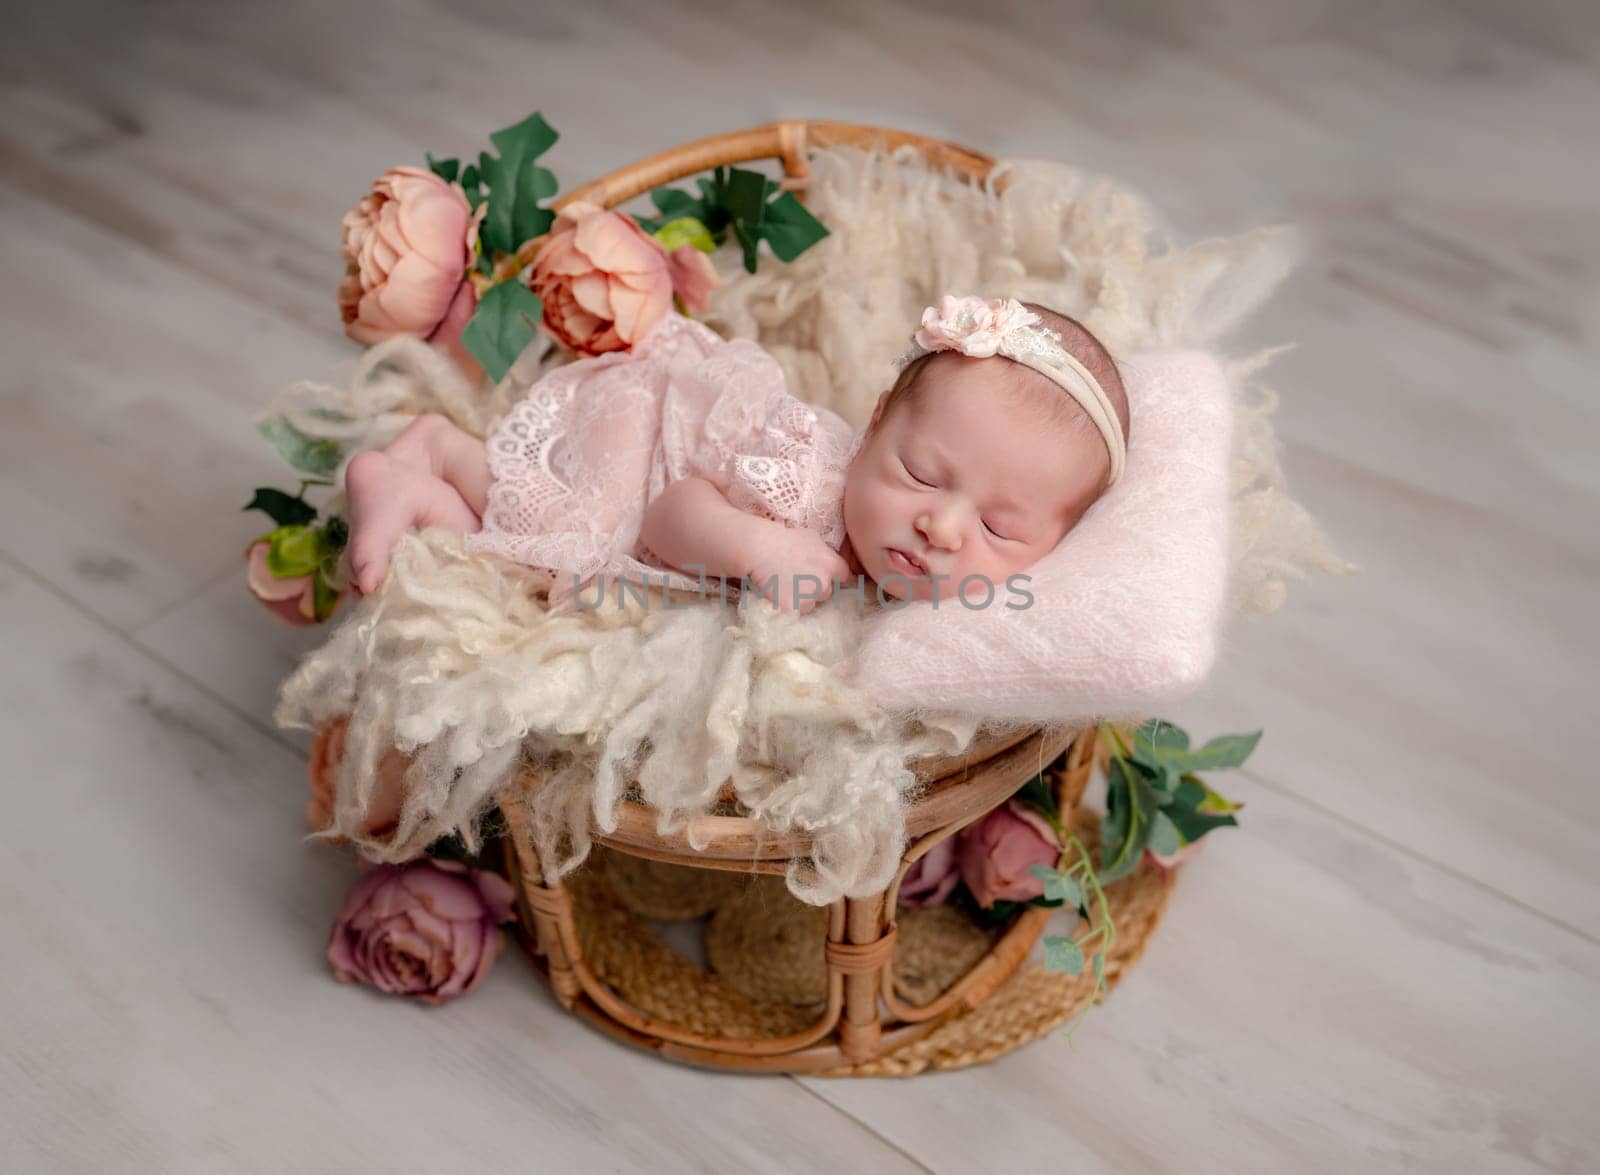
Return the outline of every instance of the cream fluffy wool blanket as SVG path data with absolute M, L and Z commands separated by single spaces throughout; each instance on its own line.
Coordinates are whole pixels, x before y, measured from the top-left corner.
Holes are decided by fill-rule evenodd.
M 752 600 L 740 608 L 702 601 L 674 610 L 623 599 L 592 611 L 550 606 L 537 577 L 515 566 L 467 556 L 459 539 L 436 533 L 404 540 L 385 588 L 360 604 L 284 686 L 277 719 L 301 727 L 351 715 L 331 833 L 350 835 L 368 808 L 377 763 L 391 746 L 412 756 L 398 835 L 361 846 L 379 859 L 404 859 L 452 830 L 473 839 L 476 822 L 527 764 L 541 783 L 525 798 L 541 859 L 551 876 L 564 876 L 588 855 L 591 823 L 610 832 L 629 784 L 657 811 L 661 830 L 683 829 L 700 848 L 696 823 L 726 782 L 766 827 L 810 831 L 814 858 L 789 870 L 790 890 L 816 905 L 881 890 L 898 866 L 913 757 L 965 748 L 981 721 L 1114 717 L 1163 704 L 1192 688 L 1208 668 L 1225 579 L 1237 608 L 1275 607 L 1285 574 L 1338 566 L 1312 522 L 1285 493 L 1268 422 L 1271 398 L 1247 386 L 1250 366 L 1235 365 L 1231 486 L 1220 462 L 1191 489 L 1191 520 L 1208 515 L 1218 524 L 1173 546 L 1149 548 L 1173 582 L 1191 584 L 1172 625 L 1143 622 L 1115 580 L 1079 579 L 1088 589 L 1058 599 L 1050 615 L 1071 620 L 1072 645 L 1006 638 L 986 650 L 984 625 L 1029 614 L 931 609 L 822 608 L 803 618 Z M 807 201 L 833 234 L 789 266 L 765 258 L 757 275 L 743 275 L 731 250 L 717 258 L 726 280 L 705 320 L 728 336 L 756 337 L 778 357 L 798 395 L 863 422 L 922 307 L 947 290 L 1034 299 L 1082 319 L 1118 354 L 1167 347 L 1208 347 L 1268 292 L 1289 263 L 1290 241 L 1278 232 L 1176 250 L 1155 247 L 1144 205 L 1128 193 L 1053 163 L 1007 163 L 981 188 L 930 173 L 912 157 L 838 149 L 815 154 Z M 276 405 L 297 427 L 360 447 L 384 443 L 409 411 L 441 410 L 481 435 L 516 394 L 560 356 L 527 356 L 490 399 L 475 395 L 421 347 L 397 342 L 369 351 L 348 387 L 298 386 Z M 1185 359 L 1214 386 L 1226 390 L 1222 368 L 1202 356 Z M 1083 553 L 1108 556 L 1117 528 L 1107 524 Z M 1225 395 L 1202 415 L 1216 434 L 1228 421 Z M 1055 560 L 1090 527 L 1094 511 L 1050 558 Z M 1130 542 L 1137 537 L 1137 510 L 1122 519 Z M 1134 401 L 1135 453 L 1141 440 L 1141 403 Z M 1052 675 L 1052 647 L 1072 670 Z M 1137 661 L 1132 689 L 1113 685 Z M 1110 495 L 1095 510 L 1116 520 Z M 1231 497 L 1232 528 L 1219 522 Z

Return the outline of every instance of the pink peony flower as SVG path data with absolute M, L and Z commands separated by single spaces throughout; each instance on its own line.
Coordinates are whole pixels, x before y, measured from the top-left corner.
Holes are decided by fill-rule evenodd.
M 340 982 L 361 982 L 394 994 L 412 995 L 426 1003 L 438 1004 L 474 988 L 486 974 L 503 945 L 498 925 L 513 918 L 513 890 L 503 878 L 486 871 L 474 871 L 456 862 L 423 858 L 400 865 L 373 865 L 364 872 L 346 898 L 332 930 L 326 954 Z
M 675 292 L 690 309 L 703 311 L 719 279 L 707 256 L 688 243 L 669 253 L 627 216 L 580 200 L 562 208 L 548 237 L 533 258 L 530 286 L 543 302 L 543 325 L 560 343 L 582 356 L 629 349 L 670 311 Z
M 944 294 L 936 307 L 926 309 L 914 338 L 917 345 L 928 351 L 956 350 L 973 357 L 988 357 L 996 354 L 1005 336 L 1020 327 L 1038 324 L 1039 317 L 1014 299 L 984 299 L 974 296 L 959 298 Z
M 997 900 L 1028 901 L 1043 894 L 1043 882 L 1028 872 L 1032 865 L 1057 866 L 1061 851 L 1056 832 L 1040 813 L 1014 799 L 958 834 L 957 861 L 963 882 L 981 908 L 991 908 Z
M 938 843 L 907 870 L 900 887 L 898 899 L 900 904 L 913 909 L 935 906 L 945 902 L 961 879 L 956 863 L 956 837 L 952 836 Z
M 249 589 L 254 596 L 278 617 L 295 626 L 305 626 L 317 623 L 315 612 L 314 576 L 310 574 L 280 579 L 272 574 L 267 565 L 268 541 L 262 540 L 251 545 L 246 552 L 248 562 L 247 579 Z
M 343 218 L 343 255 L 348 268 L 337 295 L 347 335 L 368 346 L 401 334 L 424 339 L 453 356 L 470 378 L 482 376 L 481 368 L 460 343 L 460 333 L 476 307 L 477 293 L 467 274 L 474 253 L 477 225 L 488 205 L 481 205 L 476 216 L 461 188 L 424 169 L 410 166 L 391 169 L 373 183 L 371 191 Z

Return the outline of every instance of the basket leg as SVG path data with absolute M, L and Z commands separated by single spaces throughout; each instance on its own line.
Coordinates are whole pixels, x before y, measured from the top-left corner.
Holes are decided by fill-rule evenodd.
M 851 1063 L 875 1058 L 881 1052 L 881 1024 L 878 1002 L 881 969 L 892 956 L 893 935 L 885 935 L 883 893 L 864 899 L 846 898 L 845 944 L 829 944 L 829 965 L 843 971 L 844 1004 L 839 1029 L 840 1048 L 845 1059 Z
M 501 809 L 509 834 L 512 860 L 522 882 L 518 887 L 527 910 L 532 916 L 536 951 L 546 959 L 551 987 L 559 1002 L 570 1010 L 582 994 L 581 984 L 568 956 L 561 932 L 561 923 L 572 919 L 571 897 L 559 882 L 549 886 L 544 885 L 538 854 L 527 831 L 520 806 L 506 803 Z

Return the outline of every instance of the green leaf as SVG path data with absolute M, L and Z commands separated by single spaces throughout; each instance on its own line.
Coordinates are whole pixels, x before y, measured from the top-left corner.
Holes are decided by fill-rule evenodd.
M 1248 759 L 1261 739 L 1263 732 L 1259 730 L 1251 733 L 1223 735 L 1209 741 L 1198 751 L 1192 754 L 1184 770 L 1193 771 L 1230 769 L 1239 767 Z
M 785 192 L 767 206 L 762 234 L 781 261 L 790 262 L 814 244 L 829 235 L 827 230 L 792 193 Z
M 1174 802 L 1175 794 L 1180 785 L 1180 773 L 1169 764 L 1164 764 L 1152 770 L 1144 764 L 1139 763 L 1138 768 L 1145 776 L 1158 797 L 1158 802 L 1162 807 Z
M 1128 774 L 1131 769 L 1122 759 L 1112 759 L 1108 767 L 1107 782 L 1107 810 L 1102 819 L 1101 834 L 1103 853 L 1122 842 L 1127 836 L 1132 820 L 1131 804 L 1128 795 L 1129 787 Z
M 325 621 L 332 613 L 341 595 L 327 581 L 319 569 L 313 580 L 313 609 L 315 618 L 318 622 Z
M 348 540 L 349 530 L 347 522 L 341 516 L 335 515 L 329 518 L 324 528 L 324 539 L 323 543 L 325 552 L 337 555 L 343 552 Z
M 1183 775 L 1174 793 L 1174 804 L 1189 809 L 1198 809 L 1206 800 L 1210 790 L 1199 779 L 1191 775 Z
M 1048 971 L 1063 972 L 1075 976 L 1081 973 L 1085 960 L 1081 945 L 1070 937 L 1058 935 L 1050 935 L 1044 937 L 1044 968 Z
M 1199 811 L 1209 813 L 1229 813 L 1241 810 L 1244 805 L 1227 799 L 1193 775 L 1185 775 L 1181 786 L 1187 788 L 1191 785 L 1198 789 L 1199 797 L 1191 806 Z M 1185 795 L 1193 795 L 1194 791 L 1185 791 Z
M 481 152 L 478 163 L 479 173 L 486 188 L 489 208 L 480 226 L 479 235 L 486 251 L 506 253 L 513 251 L 517 242 L 512 241 L 515 205 L 514 173 L 510 173 L 504 163 L 487 152 Z
M 1152 786 L 1138 765 L 1120 758 L 1112 758 L 1108 775 L 1108 814 L 1102 821 L 1102 865 L 1100 876 L 1102 882 L 1113 881 L 1132 873 L 1141 858 L 1148 841 L 1151 818 L 1159 806 L 1160 795 Z
M 653 204 L 661 214 L 661 219 L 665 222 L 680 218 L 701 220 L 706 210 L 705 201 L 697 200 L 687 192 L 677 189 L 663 187 L 651 190 L 650 197 Z
M 338 562 L 348 542 L 348 525 L 342 517 L 332 515 L 322 529 L 321 540 L 322 559 L 319 565 L 318 574 L 330 583 L 336 582 L 338 578 Z
M 491 287 L 483 296 L 473 316 L 461 333 L 462 342 L 497 383 L 503 377 L 534 337 L 536 327 L 542 316 L 542 304 L 539 298 L 514 278 Z
M 425 159 L 430 170 L 448 183 L 456 181 L 460 168 L 460 163 L 458 159 L 435 160 L 431 153 L 425 153 Z
M 1209 814 L 1175 805 L 1164 810 L 1164 814 L 1175 827 L 1185 843 L 1193 843 L 1215 828 L 1237 826 L 1238 822 L 1234 816 L 1226 814 Z
M 555 212 L 540 206 L 540 202 L 555 196 L 558 186 L 554 174 L 529 159 L 518 174 L 513 215 L 512 234 L 516 247 L 547 232 L 555 220 Z
M 333 440 L 308 436 L 280 416 L 258 421 L 257 431 L 292 468 L 319 477 L 328 477 L 336 471 L 343 456 L 342 447 Z
M 758 247 L 760 238 L 755 231 L 738 221 L 733 221 L 731 226 L 742 253 L 742 262 L 747 272 L 753 274 L 757 271 Z
M 1135 733 L 1133 750 L 1135 758 L 1154 766 L 1162 762 L 1166 752 L 1187 750 L 1190 745 L 1189 736 L 1183 729 L 1163 720 L 1155 719 L 1143 723 Z
M 548 230 L 555 213 L 540 207 L 540 202 L 555 195 L 558 185 L 553 173 L 537 164 L 537 158 L 557 141 L 558 136 L 537 111 L 518 123 L 494 133 L 489 137 L 499 156 L 480 151 L 475 174 L 469 166 L 468 172 L 487 189 L 489 208 L 478 234 L 486 250 L 509 253 L 528 240 Z
M 1198 750 L 1191 750 L 1188 735 L 1178 727 L 1157 719 L 1143 724 L 1135 734 L 1132 754 L 1134 759 L 1158 771 L 1170 770 L 1178 773 L 1235 768 L 1243 764 L 1253 751 L 1263 732 L 1223 735 L 1211 740 Z
M 477 165 L 473 164 L 468 166 L 462 171 L 461 184 L 466 194 L 471 208 L 475 213 L 488 197 L 483 190 L 483 181 Z M 481 248 L 481 225 L 480 227 L 480 250 Z
M 661 188 L 651 191 L 651 200 L 661 214 L 660 218 L 635 217 L 646 232 L 657 233 L 676 219 L 696 219 L 704 225 L 713 242 L 722 244 L 730 228 L 740 247 L 744 266 L 749 273 L 756 271 L 760 241 L 767 240 L 775 256 L 787 262 L 829 234 L 791 193 L 780 192 L 780 184 L 753 170 L 718 167 L 709 178 L 700 176 L 695 182 L 700 194 L 699 200 L 678 189 Z
M 758 172 L 735 168 L 732 172 L 723 192 L 723 204 L 736 227 L 741 227 L 753 236 L 763 223 L 766 207 L 764 198 L 766 178 Z
M 1177 852 L 1182 846 L 1182 839 L 1178 829 L 1165 811 L 1158 811 L 1152 816 L 1146 847 L 1158 855 L 1165 857 Z
M 1043 897 L 1048 901 L 1065 903 L 1077 908 L 1083 906 L 1083 890 L 1077 879 L 1059 870 L 1042 865 L 1029 866 L 1029 873 L 1043 881 Z
M 255 490 L 252 500 L 244 507 L 244 511 L 259 510 L 267 514 L 279 527 L 305 525 L 315 520 L 318 511 L 300 497 L 295 497 L 277 489 L 261 487 Z
M 321 559 L 321 532 L 316 528 L 303 525 L 288 525 L 279 527 L 266 537 L 269 544 L 266 561 L 269 572 L 276 578 L 293 578 L 310 574 L 317 569 Z
M 490 139 L 501 159 L 520 168 L 524 159 L 536 158 L 550 148 L 560 137 L 545 121 L 537 110 L 518 123 L 491 134 Z
M 716 248 L 716 242 L 703 222 L 693 217 L 685 216 L 671 220 L 653 233 L 654 238 L 670 253 L 688 243 L 703 253 L 712 253 Z

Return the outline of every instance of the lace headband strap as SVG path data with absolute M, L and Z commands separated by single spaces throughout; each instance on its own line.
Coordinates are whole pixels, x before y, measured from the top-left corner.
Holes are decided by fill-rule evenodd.
M 1015 300 L 944 296 L 937 307 L 926 308 L 912 346 L 899 360 L 901 368 L 923 355 L 942 350 L 954 350 L 973 357 L 989 357 L 997 354 L 1027 366 L 1055 382 L 1082 407 L 1103 437 L 1110 459 L 1109 486 L 1120 478 L 1126 459 L 1126 444 L 1113 402 L 1087 367 L 1064 348 L 1059 332 L 1040 327 L 1041 318 Z

